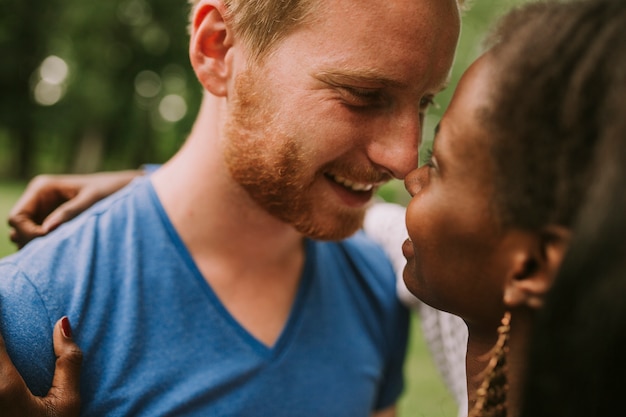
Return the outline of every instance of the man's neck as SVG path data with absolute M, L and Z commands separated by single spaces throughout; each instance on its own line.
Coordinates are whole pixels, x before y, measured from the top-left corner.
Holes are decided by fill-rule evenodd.
M 220 117 L 221 104 L 214 97 L 208 104 L 206 97 L 199 117 L 190 136 L 181 150 L 150 178 L 168 216 L 204 277 L 227 309 L 249 332 L 269 346 L 274 343 L 288 317 L 297 289 L 304 262 L 303 237 L 291 226 L 273 217 L 252 200 L 246 192 L 232 180 L 222 157 Z
M 227 258 L 232 258 L 240 265 L 239 259 L 247 260 L 248 264 L 258 261 L 263 264 L 278 262 L 292 253 L 294 247 L 301 247 L 302 236 L 291 226 L 273 217 L 257 204 L 231 177 L 223 157 L 222 140 L 225 100 L 207 95 L 203 101 L 202 108 L 191 133 L 182 149 L 158 171 L 153 175 L 152 180 L 158 195 L 175 228 L 194 255 L 201 257 L 206 253 L 216 253 Z

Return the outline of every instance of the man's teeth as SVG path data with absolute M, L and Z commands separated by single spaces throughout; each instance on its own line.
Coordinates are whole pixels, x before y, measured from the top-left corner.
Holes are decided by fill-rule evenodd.
M 352 190 L 357 191 L 369 191 L 373 189 L 374 185 L 370 183 L 368 184 L 355 182 L 340 176 L 332 176 L 334 181 Z

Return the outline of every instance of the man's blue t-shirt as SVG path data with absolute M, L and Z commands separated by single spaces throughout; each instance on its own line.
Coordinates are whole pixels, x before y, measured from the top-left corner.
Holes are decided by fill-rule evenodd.
M 205 281 L 164 211 L 149 179 L 140 179 L 45 238 L 35 240 L 19 252 L 0 261 L 0 328 L 13 361 L 35 395 L 44 395 L 49 388 L 54 370 L 52 331 L 55 322 L 64 315 L 69 315 L 75 339 L 85 355 L 81 377 L 82 416 L 309 416 L 362 417 L 395 403 L 403 386 L 402 369 L 407 337 L 408 312 L 396 301 L 394 272 L 381 250 L 360 233 L 342 242 L 306 241 L 306 261 L 297 297 L 283 332 L 272 348 L 260 343 L 231 316 Z

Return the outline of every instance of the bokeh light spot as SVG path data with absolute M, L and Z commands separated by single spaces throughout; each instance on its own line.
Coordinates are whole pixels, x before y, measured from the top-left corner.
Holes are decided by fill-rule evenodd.
M 62 97 L 64 92 L 62 86 L 58 84 L 51 84 L 44 80 L 40 80 L 36 85 L 33 92 L 35 101 L 39 104 L 45 106 L 51 106 L 57 103 Z
M 136 93 L 142 97 L 148 98 L 152 98 L 158 95 L 161 90 L 161 86 L 162 84 L 161 79 L 158 74 L 152 71 L 148 70 L 144 70 L 137 74 L 134 84 Z
M 64 60 L 57 56 L 51 55 L 44 59 L 41 65 L 39 70 L 41 79 L 49 84 L 57 85 L 63 83 L 66 79 L 69 72 L 69 68 L 67 64 Z
M 171 94 L 164 97 L 161 101 L 159 105 L 159 112 L 162 118 L 167 121 L 172 122 L 176 122 L 182 119 L 186 115 L 187 111 L 187 106 L 186 102 L 182 96 L 175 94 Z

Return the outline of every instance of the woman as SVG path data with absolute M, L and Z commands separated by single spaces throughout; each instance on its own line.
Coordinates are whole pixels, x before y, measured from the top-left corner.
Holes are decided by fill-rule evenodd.
M 407 209 L 407 225 L 410 239 L 402 246 L 408 262 L 403 274 L 407 287 L 423 301 L 434 307 L 461 316 L 468 326 L 467 377 L 471 416 L 520 415 L 525 377 L 532 386 L 541 382 L 532 370 L 526 375 L 527 341 L 535 324 L 535 314 L 556 275 L 568 246 L 573 226 L 603 161 L 592 157 L 617 126 L 621 126 L 619 139 L 626 140 L 619 104 L 626 93 L 624 86 L 624 58 L 626 54 L 626 3 L 616 0 L 529 4 L 508 15 L 494 34 L 494 46 L 468 69 L 458 86 L 453 99 L 437 130 L 432 156 L 427 164 L 407 176 L 405 183 L 413 197 Z M 541 333 L 542 347 L 553 346 L 550 333 Z M 561 404 L 555 403 L 553 411 L 560 410 Z

